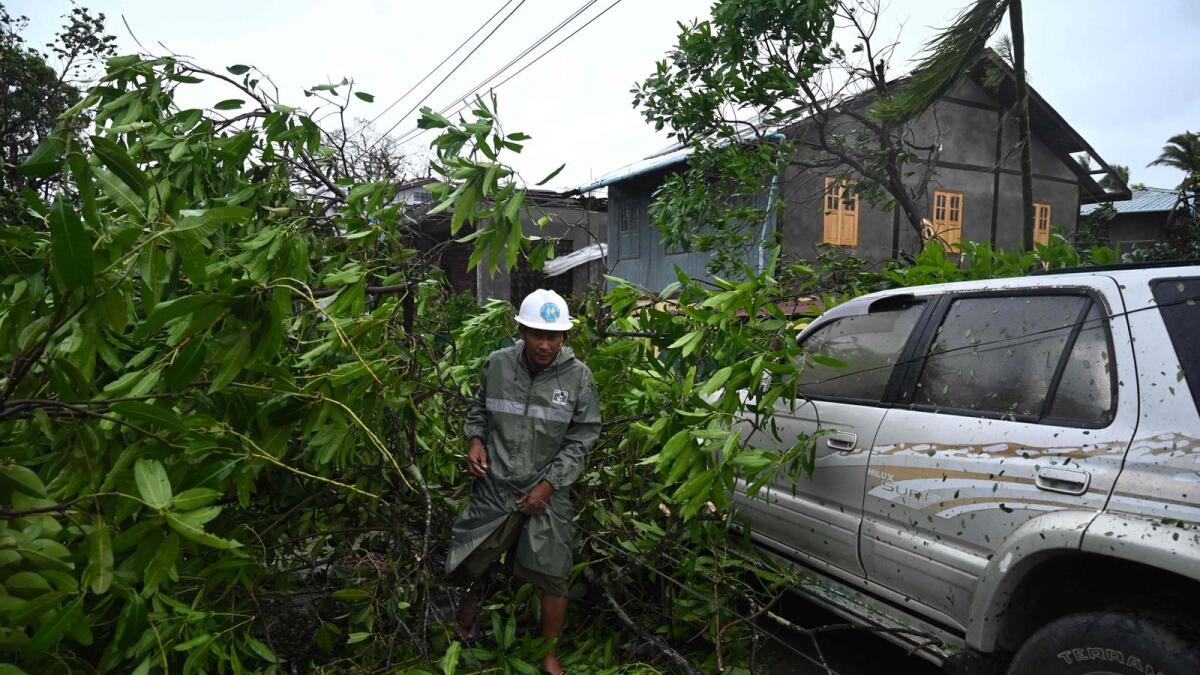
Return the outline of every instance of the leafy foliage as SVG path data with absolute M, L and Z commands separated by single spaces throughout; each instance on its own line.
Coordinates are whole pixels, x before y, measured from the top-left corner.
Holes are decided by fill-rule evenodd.
M 996 31 L 1008 10 L 1009 0 L 977 0 L 962 10 L 950 25 L 942 29 L 928 44 L 926 52 L 915 68 L 910 82 L 893 98 L 876 104 L 874 113 L 882 119 L 902 121 L 915 119 L 955 85 L 966 71 L 975 65 L 983 54 L 988 40 Z
M 0 506 L 0 656 L 34 671 L 203 672 L 532 670 L 548 645 L 517 633 L 537 618 L 530 585 L 510 586 L 489 605 L 490 643 L 466 649 L 449 628 L 453 603 L 440 574 L 449 527 L 467 494 L 460 428 L 481 364 L 512 333 L 512 306 L 497 301 L 482 307 L 447 295 L 440 271 L 409 244 L 421 223 L 393 198 L 392 184 L 333 178 L 325 169 L 337 154 L 310 115 L 272 99 L 249 65 L 213 71 L 171 58 L 110 58 L 106 75 L 21 165 L 26 173 L 56 177 L 64 187 L 48 201 L 27 192 L 19 219 L 0 228 Z M 797 373 L 813 358 L 797 349 L 790 291 L 771 259 L 764 269 L 712 287 L 685 277 L 656 296 L 614 279 L 612 291 L 577 299 L 579 326 L 571 343 L 597 376 L 606 419 L 604 434 L 576 491 L 581 548 L 573 574 L 570 668 L 606 672 L 663 665 L 665 656 L 633 647 L 650 641 L 707 671 L 746 661 L 752 627 L 739 618 L 761 612 L 796 578 L 758 555 L 730 530 L 731 491 L 740 479 L 754 492 L 773 479 L 813 471 L 813 439 L 781 437 L 771 420 L 775 401 L 795 398 Z M 502 131 L 491 104 L 479 99 L 466 120 L 425 115 L 422 124 L 441 130 L 434 144 L 441 210 L 476 248 L 471 260 L 492 270 L 546 244 L 521 232 L 525 188 L 503 157 L 521 149 L 528 136 Z M 916 268 L 854 282 L 904 284 L 965 272 L 931 250 Z M 179 109 L 179 87 L 219 82 L 234 91 L 208 108 Z M 775 435 L 774 448 L 750 447 L 743 440 L 747 425 Z M 1011 269 L 1056 259 L 1052 248 L 1011 262 Z M 780 274 L 803 280 L 813 275 L 794 266 Z
M 21 165 L 26 174 L 57 178 L 63 188 L 48 201 L 27 192 L 19 218 L 0 229 L 0 357 L 5 374 L 0 391 L 0 584 L 0 654 L 35 671 L 232 672 L 329 669 L 531 668 L 547 645 L 515 636 L 515 625 L 531 620 L 530 587 L 515 588 L 494 618 L 498 649 L 465 649 L 453 639 L 440 569 L 450 523 L 465 496 L 460 422 L 484 358 L 511 335 L 511 307 L 502 302 L 479 308 L 444 293 L 440 271 L 408 244 L 420 223 L 394 199 L 392 184 L 335 178 L 326 170 L 337 154 L 308 113 L 274 100 L 256 69 L 240 64 L 215 72 L 176 59 L 121 56 Z M 714 290 L 682 277 L 668 300 L 625 286 L 585 300 L 576 348 L 601 380 L 609 425 L 579 491 L 581 531 L 590 533 L 575 573 L 581 625 L 570 663 L 618 665 L 648 656 L 623 650 L 622 632 L 665 631 L 667 640 L 705 633 L 718 648 L 689 647 L 697 660 L 744 656 L 746 628 L 730 612 L 753 612 L 789 578 L 727 538 L 729 493 L 736 477 L 760 484 L 775 471 L 803 471 L 812 467 L 809 439 L 783 439 L 783 453 L 742 447 L 735 421 L 793 390 L 797 353 L 790 322 L 775 302 L 786 295 L 768 271 Z M 549 248 L 520 231 L 525 189 L 501 154 L 520 150 L 527 135 L 502 132 L 490 106 L 477 100 L 470 121 L 426 115 L 422 123 L 442 130 L 434 144 L 442 210 L 475 249 L 473 264 L 510 266 L 521 250 Z M 205 82 L 234 90 L 206 109 L 176 106 L 179 89 Z M 613 622 L 613 609 L 633 605 L 645 626 Z M 744 401 L 736 389 L 756 386 L 775 375 L 760 401 Z M 661 583 L 662 569 L 695 591 L 689 595 Z
M 103 13 L 93 15 L 84 7 L 74 7 L 65 18 L 64 26 L 47 47 L 49 52 L 41 52 L 28 45 L 20 33 L 28 25 L 25 17 L 13 15 L 0 3 L 0 82 L 5 83 L 0 92 L 0 149 L 0 220 L 16 219 L 22 208 L 18 196 L 28 188 L 44 196 L 50 187 L 44 177 L 23 176 L 13 168 L 25 160 L 51 131 L 58 116 L 80 98 L 80 86 L 93 72 L 92 64 L 114 53 L 114 37 L 105 33 L 105 17 Z
M 939 137 L 915 139 L 911 118 L 892 119 L 871 114 L 874 104 L 892 101 L 897 83 L 887 72 L 894 45 L 881 44 L 876 35 L 881 4 L 868 0 L 824 0 L 809 2 L 761 2 L 757 0 L 721 0 L 712 7 L 712 19 L 682 25 L 676 45 L 651 75 L 633 89 L 634 103 L 657 129 L 667 128 L 689 154 L 687 167 L 667 177 L 656 193 L 652 214 L 672 250 L 690 249 L 713 253 L 711 272 L 732 274 L 762 230 L 762 222 L 785 202 L 767 197 L 779 183 L 790 188 L 827 175 L 848 181 L 852 193 L 885 210 L 899 209 L 913 233 L 921 235 L 924 196 L 941 148 Z M 852 36 L 846 46 L 834 41 L 835 25 Z

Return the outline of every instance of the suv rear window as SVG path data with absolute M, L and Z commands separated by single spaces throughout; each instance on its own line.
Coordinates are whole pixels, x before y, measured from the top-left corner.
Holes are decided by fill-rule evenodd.
M 801 346 L 807 353 L 835 358 L 847 364 L 840 368 L 804 360 L 800 377 L 799 390 L 806 395 L 877 402 L 881 400 L 895 364 L 924 308 L 923 302 L 906 306 L 872 311 L 868 315 L 852 316 L 835 320 L 819 328 L 805 339 Z
M 925 408 L 978 412 L 985 415 L 1034 421 L 1049 417 L 1091 426 L 1106 421 L 1113 405 L 1107 325 L 1102 311 L 1085 295 L 1023 295 L 1000 297 L 967 297 L 954 300 L 932 341 L 913 396 L 913 404 Z M 1089 320 L 1076 330 L 1087 310 Z M 1066 349 L 1071 349 L 1070 359 L 1062 360 Z
M 1200 413 L 1200 342 L 1197 338 L 1200 334 L 1200 278 L 1156 279 L 1151 285 L 1155 300 L 1176 352 L 1182 372 L 1181 376 L 1186 379 L 1195 405 Z

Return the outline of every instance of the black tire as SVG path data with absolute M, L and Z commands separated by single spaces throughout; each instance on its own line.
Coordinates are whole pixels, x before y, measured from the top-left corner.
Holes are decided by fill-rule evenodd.
M 1200 639 L 1182 625 L 1164 618 L 1133 612 L 1096 612 L 1072 615 L 1055 620 L 1038 631 L 1023 644 L 1010 666 L 1009 675 L 1200 675 Z

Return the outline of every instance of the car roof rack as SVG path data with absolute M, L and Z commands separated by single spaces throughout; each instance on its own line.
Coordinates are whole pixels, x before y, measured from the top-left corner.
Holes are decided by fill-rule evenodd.
M 1027 273 L 1032 276 L 1059 274 L 1116 271 L 1200 265 L 1200 260 L 1192 259 L 1182 260 L 1153 261 L 1122 263 L 1102 265 L 1072 267 L 1068 268 L 1056 268 L 1035 270 Z

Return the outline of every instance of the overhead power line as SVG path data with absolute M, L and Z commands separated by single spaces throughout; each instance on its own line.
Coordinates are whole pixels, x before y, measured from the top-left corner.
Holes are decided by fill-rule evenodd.
M 468 98 L 474 93 L 480 90 L 538 47 L 595 4 L 599 0 L 588 0 L 561 21 L 549 31 L 536 40 L 513 58 L 482 81 L 467 90 L 461 95 L 454 98 L 446 108 L 453 106 L 454 102 L 458 102 Z
M 399 124 L 418 108 L 481 47 L 491 38 L 527 0 L 521 0 L 479 43 L 442 78 L 439 82 L 405 113 L 393 125 L 371 144 L 368 150 L 372 148 L 395 129 Z
M 505 84 L 545 57 L 623 1 L 615 0 L 611 4 L 553 45 L 500 82 L 492 86 L 492 90 L 497 89 Z M 483 82 L 480 86 L 441 109 L 438 114 L 446 115 L 448 110 L 455 109 L 448 115 L 452 116 L 469 107 L 470 103 L 468 99 L 482 89 L 484 85 L 504 73 L 502 69 Z M 397 139 L 396 143 L 400 144 L 419 137 L 429 130 L 414 127 Z M 522 56 L 526 55 L 563 27 L 569 19 L 534 44 L 531 48 L 523 52 Z M 505 68 L 509 67 L 521 58 L 519 57 L 508 64 Z M 595 0 L 591 0 L 586 6 L 594 4 Z M 577 13 L 570 18 L 576 17 Z
M 362 134 L 364 129 L 373 124 L 411 94 L 440 69 L 472 40 L 515 0 L 506 0 L 506 2 L 439 63 L 419 80 L 367 123 L 360 128 L 357 133 Z

